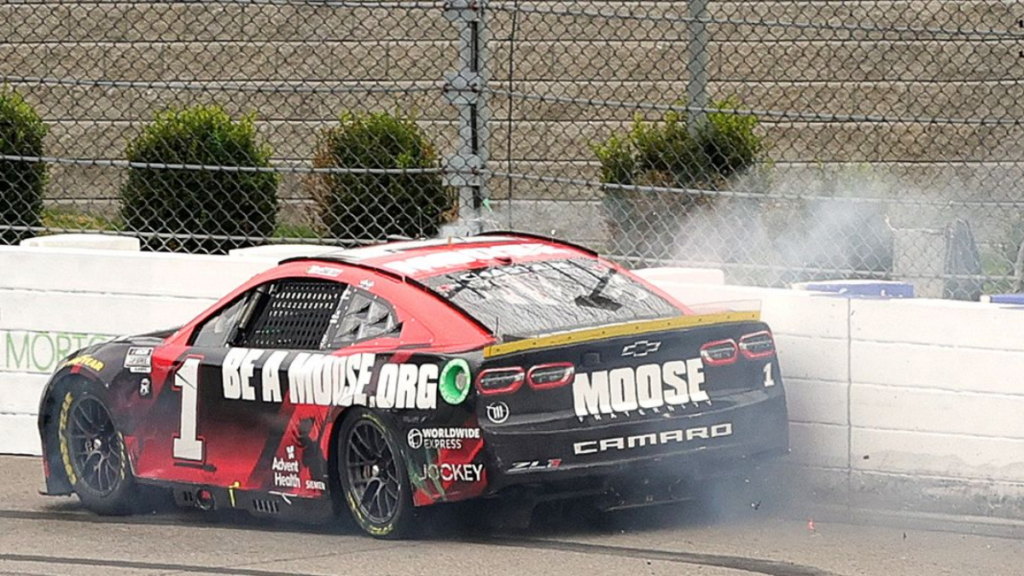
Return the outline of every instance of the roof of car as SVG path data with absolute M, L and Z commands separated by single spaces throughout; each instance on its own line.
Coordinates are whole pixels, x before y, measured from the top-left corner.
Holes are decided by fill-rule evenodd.
M 438 274 L 482 267 L 490 264 L 514 259 L 518 261 L 586 256 L 597 257 L 596 253 L 589 249 L 546 237 L 520 233 L 487 233 L 474 236 L 424 240 L 399 241 L 287 259 L 281 263 L 305 260 L 343 263 L 377 270 L 389 274 L 413 278 L 421 278 Z

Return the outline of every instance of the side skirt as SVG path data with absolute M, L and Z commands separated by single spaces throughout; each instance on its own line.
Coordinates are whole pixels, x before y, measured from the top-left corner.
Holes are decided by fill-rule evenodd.
M 140 479 L 139 483 L 171 490 L 175 504 L 180 507 L 197 509 L 203 511 L 219 511 L 232 510 L 246 513 L 258 517 L 269 517 L 285 521 L 307 524 L 326 524 L 336 521 L 337 517 L 329 494 L 325 491 L 321 497 L 301 497 L 275 492 L 252 491 L 229 488 L 155 481 Z

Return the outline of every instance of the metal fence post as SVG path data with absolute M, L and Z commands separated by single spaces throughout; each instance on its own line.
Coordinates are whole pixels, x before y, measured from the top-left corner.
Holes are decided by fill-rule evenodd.
M 486 98 L 488 47 L 489 38 L 485 14 L 485 0 L 448 0 L 445 5 L 445 17 L 459 26 L 459 69 L 445 74 L 444 92 L 447 100 L 459 109 L 459 143 L 456 152 L 446 159 L 446 184 L 459 189 L 459 227 L 472 234 L 483 231 L 482 212 L 487 196 L 487 180 L 485 170 L 488 158 L 489 114 Z
M 708 4 L 709 0 L 689 0 L 688 5 L 689 12 L 688 73 L 687 90 L 688 106 L 704 109 L 708 106 L 707 88 L 709 75 L 708 68 L 709 64 L 707 22 L 709 18 Z M 693 135 L 706 119 L 706 113 L 702 111 L 694 111 L 689 114 L 689 130 Z

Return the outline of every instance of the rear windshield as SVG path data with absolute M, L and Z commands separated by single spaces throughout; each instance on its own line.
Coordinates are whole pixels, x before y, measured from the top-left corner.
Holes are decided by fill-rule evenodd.
M 682 312 L 662 298 L 614 269 L 592 259 L 567 259 L 514 264 L 436 276 L 426 279 L 426 284 L 443 297 L 460 307 L 503 339 L 529 337 L 616 323 L 678 316 Z

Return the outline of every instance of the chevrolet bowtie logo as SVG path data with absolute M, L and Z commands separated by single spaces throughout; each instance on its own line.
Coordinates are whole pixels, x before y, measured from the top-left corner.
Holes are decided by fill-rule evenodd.
M 656 352 L 660 349 L 661 342 L 650 342 L 646 340 L 642 340 L 626 346 L 622 349 L 622 356 L 625 357 L 629 356 L 638 357 L 643 357 Z

